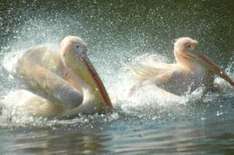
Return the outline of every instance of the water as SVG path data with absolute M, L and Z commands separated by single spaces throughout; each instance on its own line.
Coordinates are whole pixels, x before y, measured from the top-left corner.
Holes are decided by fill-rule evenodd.
M 1 88 L 0 94 L 2 99 L 10 92 L 14 92 L 19 85 L 18 81 L 12 78 L 3 67 L 8 67 L 12 65 L 14 55 L 19 56 L 26 48 L 39 44 L 46 44 L 56 49 L 59 41 L 68 34 L 79 35 L 88 43 L 90 57 L 104 82 L 110 95 L 119 100 L 114 104 L 115 110 L 112 114 L 103 115 L 83 116 L 68 120 L 47 120 L 43 118 L 18 117 L 9 109 L 3 112 L 0 118 L 0 154 L 181 154 L 217 154 L 234 155 L 234 94 L 227 84 L 218 78 L 216 80 L 224 89 L 222 93 L 211 93 L 202 98 L 199 90 L 190 95 L 179 98 L 163 98 L 158 95 L 154 87 L 147 87 L 131 98 L 126 97 L 126 90 L 131 83 L 124 66 L 135 61 L 153 54 L 155 58 L 168 62 L 173 62 L 172 43 L 174 39 L 185 35 L 198 39 L 200 44 L 199 49 L 208 55 L 225 68 L 233 78 L 234 72 L 233 68 L 234 62 L 233 52 L 234 48 L 234 18 L 233 2 L 220 3 L 220 1 L 203 0 L 198 2 L 192 1 L 171 1 L 167 0 L 159 1 L 128 1 L 124 0 L 114 1 L 89 1 L 81 0 L 45 2 L 37 0 L 32 2 L 22 1 L 6 1 L 0 1 L 0 35 L 1 39 L 0 48 L 1 70 L 0 74 Z M 13 95 L 11 103 L 18 104 Z

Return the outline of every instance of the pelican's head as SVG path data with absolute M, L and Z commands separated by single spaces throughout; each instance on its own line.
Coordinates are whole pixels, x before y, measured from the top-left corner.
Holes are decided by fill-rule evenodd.
M 193 39 L 189 37 L 183 37 L 176 39 L 176 40 L 174 44 L 174 51 L 186 52 L 189 51 L 189 52 L 194 50 L 196 47 L 198 43 L 198 41 Z
M 73 58 L 78 58 L 80 60 L 86 58 L 87 56 L 87 46 L 85 42 L 80 38 L 76 36 L 68 36 L 66 37 L 61 41 L 60 46 L 60 55 L 63 61 L 65 62 L 65 57 L 66 59 L 67 55 L 72 55 L 75 57 Z M 78 61 L 78 63 L 82 63 L 79 61 Z
M 90 86 L 94 93 L 98 94 L 104 104 L 111 106 L 111 103 L 109 97 L 101 80 L 95 69 L 89 59 L 87 55 L 87 44 L 80 38 L 76 36 L 67 36 L 61 41 L 60 46 L 60 56 L 64 64 L 70 69 L 85 82 Z
M 202 67 L 207 71 L 214 74 L 218 75 L 227 81 L 232 85 L 234 85 L 234 82 L 220 67 L 205 55 L 202 54 L 196 51 L 195 49 L 198 43 L 198 41 L 188 37 L 180 37 L 182 38 L 178 38 L 174 44 L 174 53 L 177 63 L 184 65 L 182 66 L 187 66 L 190 68 L 195 68 L 199 65 L 198 64 Z
M 181 64 L 185 66 L 191 66 L 190 64 L 192 63 L 195 55 L 194 56 L 195 49 L 198 43 L 197 41 L 189 37 L 183 37 L 176 39 L 176 40 L 174 44 L 174 55 L 177 63 Z

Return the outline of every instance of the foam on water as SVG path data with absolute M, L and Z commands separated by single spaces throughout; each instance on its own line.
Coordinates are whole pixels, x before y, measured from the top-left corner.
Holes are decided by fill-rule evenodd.
M 115 106 L 121 110 L 129 115 L 133 115 L 141 118 L 146 117 L 152 116 L 153 118 L 158 115 L 163 111 L 167 110 L 171 110 L 175 112 L 179 112 L 184 105 L 185 105 L 189 98 L 188 96 L 175 96 L 177 95 L 172 96 L 168 94 L 163 94 L 159 88 L 154 85 L 147 85 L 138 90 L 133 94 L 129 96 L 129 91 L 135 82 L 130 75 L 128 70 L 125 66 L 129 65 L 124 65 L 118 74 L 118 79 L 109 89 L 109 93 L 114 96 L 115 95 L 117 99 Z M 145 60 L 151 64 L 158 60 L 158 62 L 168 62 L 165 56 L 159 55 L 153 54 L 153 55 L 145 53 L 145 54 L 136 57 L 132 59 L 131 63 L 145 63 Z M 198 96 L 201 94 L 195 94 Z

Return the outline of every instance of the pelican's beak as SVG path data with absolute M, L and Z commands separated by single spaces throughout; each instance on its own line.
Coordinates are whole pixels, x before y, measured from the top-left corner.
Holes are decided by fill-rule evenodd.
M 96 86 L 98 90 L 101 93 L 104 100 L 107 106 L 111 107 L 112 109 L 112 104 L 110 99 L 105 88 L 103 83 L 101 79 L 96 71 L 96 70 L 87 56 L 83 57 L 82 58 L 82 59 L 84 63 L 84 64 L 87 68 L 87 70 L 92 78 L 93 78 L 94 83 L 96 83 Z
M 204 67 L 210 72 L 219 76 L 228 82 L 233 86 L 234 86 L 234 81 L 226 74 L 224 70 L 221 69 L 218 65 L 205 55 L 201 54 L 197 52 L 193 51 L 193 53 L 188 53 L 189 59 L 192 59 L 192 61 L 195 61 L 200 64 Z
M 71 66 L 73 71 L 75 71 L 77 76 L 78 74 L 81 78 L 83 80 L 90 85 L 93 89 L 95 91 L 99 94 L 99 96 L 103 102 L 106 106 L 112 108 L 112 104 L 107 92 L 103 84 L 103 83 L 91 62 L 87 56 L 86 53 L 75 53 L 75 55 L 72 54 L 72 52 L 68 52 L 71 53 L 67 55 L 69 61 L 65 63 L 69 63 L 69 66 Z

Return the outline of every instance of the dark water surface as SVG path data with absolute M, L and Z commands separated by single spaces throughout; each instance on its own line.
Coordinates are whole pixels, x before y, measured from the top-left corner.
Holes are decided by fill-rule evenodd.
M 0 55 L 1 63 L 0 67 L 1 97 L 16 89 L 16 83 L 2 66 L 6 66 L 6 57 L 11 54 L 16 54 L 34 45 L 48 43 L 55 45 L 65 36 L 70 34 L 81 36 L 88 44 L 90 57 L 101 76 L 110 94 L 116 94 L 121 97 L 128 82 L 124 80 L 126 75 L 122 68 L 124 64 L 132 61 L 138 56 L 148 53 L 164 57 L 169 61 L 173 62 L 172 48 L 174 39 L 183 36 L 189 36 L 199 41 L 199 50 L 208 55 L 229 72 L 230 76 L 234 77 L 234 1 L 204 0 L 200 1 L 186 0 L 163 0 L 153 1 L 127 0 L 107 1 L 101 0 L 41 1 L 37 0 L 31 1 L 24 0 L 20 1 L 0 0 Z M 190 154 L 230 155 L 234 154 L 234 90 L 227 88 L 221 93 L 211 93 L 201 99 L 192 96 L 182 98 L 187 101 L 182 104 L 173 104 L 169 101 L 154 101 L 154 95 L 141 94 L 141 100 L 137 98 L 133 99 L 122 99 L 114 105 L 116 109 L 113 114 L 88 116 L 82 116 L 69 120 L 50 120 L 30 118 L 10 118 L 5 112 L 0 118 L 0 154 L 135 154 Z M 163 102 L 164 106 L 159 105 Z M 226 85 L 221 81 L 222 85 Z

